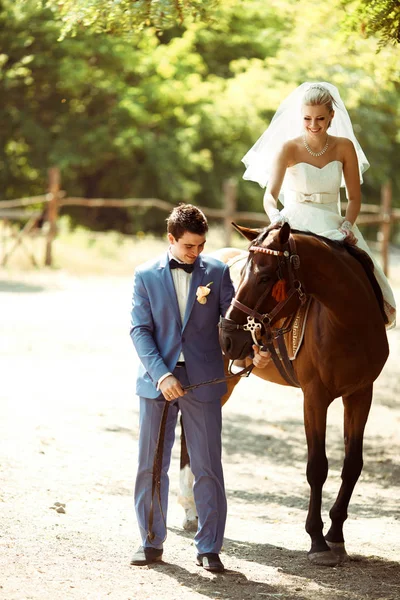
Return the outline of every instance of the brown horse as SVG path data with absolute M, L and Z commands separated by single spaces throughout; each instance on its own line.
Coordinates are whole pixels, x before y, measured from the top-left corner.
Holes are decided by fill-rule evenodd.
M 363 466 L 362 448 L 364 431 L 372 399 L 373 383 L 380 373 L 388 357 L 388 344 L 386 336 L 382 294 L 373 274 L 372 261 L 365 253 L 356 248 L 315 235 L 291 230 L 286 223 L 280 228 L 267 228 L 262 231 L 235 226 L 251 243 L 248 256 L 234 300 L 220 326 L 220 342 L 225 355 L 232 359 L 244 358 L 249 354 L 255 334 L 261 344 L 270 343 L 278 334 L 284 318 L 294 314 L 301 303 L 308 297 L 312 297 L 303 343 L 292 364 L 292 381 L 296 380 L 304 393 L 304 420 L 308 450 L 307 477 L 310 487 L 310 500 L 305 529 L 311 538 L 311 547 L 308 556 L 312 563 L 334 566 L 347 557 L 344 543 L 343 526 L 351 496 Z M 324 538 L 321 515 L 322 489 L 328 473 L 328 465 L 325 448 L 327 410 L 332 401 L 342 396 L 344 408 L 344 437 L 345 455 L 342 473 L 342 483 L 336 500 L 330 511 L 331 527 Z M 272 361 L 259 375 L 272 382 L 286 383 Z

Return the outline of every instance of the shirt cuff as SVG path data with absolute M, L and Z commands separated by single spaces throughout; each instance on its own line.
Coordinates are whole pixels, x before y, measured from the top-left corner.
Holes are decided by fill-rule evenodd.
M 160 388 L 160 384 L 168 377 L 172 375 L 173 374 L 169 372 L 160 377 L 157 383 L 156 388 L 158 391 Z

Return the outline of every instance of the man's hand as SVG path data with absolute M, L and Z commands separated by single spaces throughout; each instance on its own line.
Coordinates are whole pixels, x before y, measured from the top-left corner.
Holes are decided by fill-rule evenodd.
M 253 345 L 252 347 L 254 352 L 253 362 L 254 366 L 261 369 L 267 366 L 271 360 L 271 356 L 269 351 L 260 351 L 260 349 L 257 345 Z
M 176 379 L 172 374 L 164 379 L 161 383 L 159 387 L 164 397 L 167 401 L 171 401 L 180 397 L 184 395 L 185 393 L 178 379 Z

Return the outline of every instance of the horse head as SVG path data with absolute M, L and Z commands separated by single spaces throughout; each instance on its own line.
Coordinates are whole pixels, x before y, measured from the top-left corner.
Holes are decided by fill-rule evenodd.
M 254 343 L 261 345 L 265 344 L 266 338 L 275 334 L 272 326 L 278 323 L 284 318 L 294 314 L 300 303 L 306 299 L 298 274 L 300 262 L 289 224 L 284 224 L 281 228 L 270 227 L 260 230 L 250 229 L 233 224 L 235 228 L 250 241 L 248 259 L 241 273 L 241 278 L 234 298 L 225 316 L 220 322 L 220 344 L 225 355 L 231 359 L 242 359 L 250 354 Z

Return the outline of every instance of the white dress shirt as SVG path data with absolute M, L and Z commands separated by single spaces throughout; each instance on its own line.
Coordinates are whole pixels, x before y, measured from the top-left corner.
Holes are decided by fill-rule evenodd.
M 176 268 L 171 270 L 172 278 L 174 283 L 182 324 L 184 319 L 191 280 L 191 273 L 187 273 L 184 269 Z M 157 388 L 158 390 L 162 381 L 172 374 L 170 373 L 166 373 L 157 381 Z M 172 254 L 171 249 L 168 250 L 169 260 L 174 259 L 178 262 L 184 264 Z M 185 359 L 182 351 L 178 358 L 178 362 L 184 362 Z
M 182 322 L 183 323 L 184 319 L 189 291 L 191 279 L 191 273 L 187 273 L 184 269 L 176 268 L 171 270 L 172 277 L 174 284 L 176 293 Z M 174 258 L 177 262 L 182 263 L 182 262 L 174 257 L 169 250 L 169 259 Z M 182 352 L 178 361 L 184 360 Z

